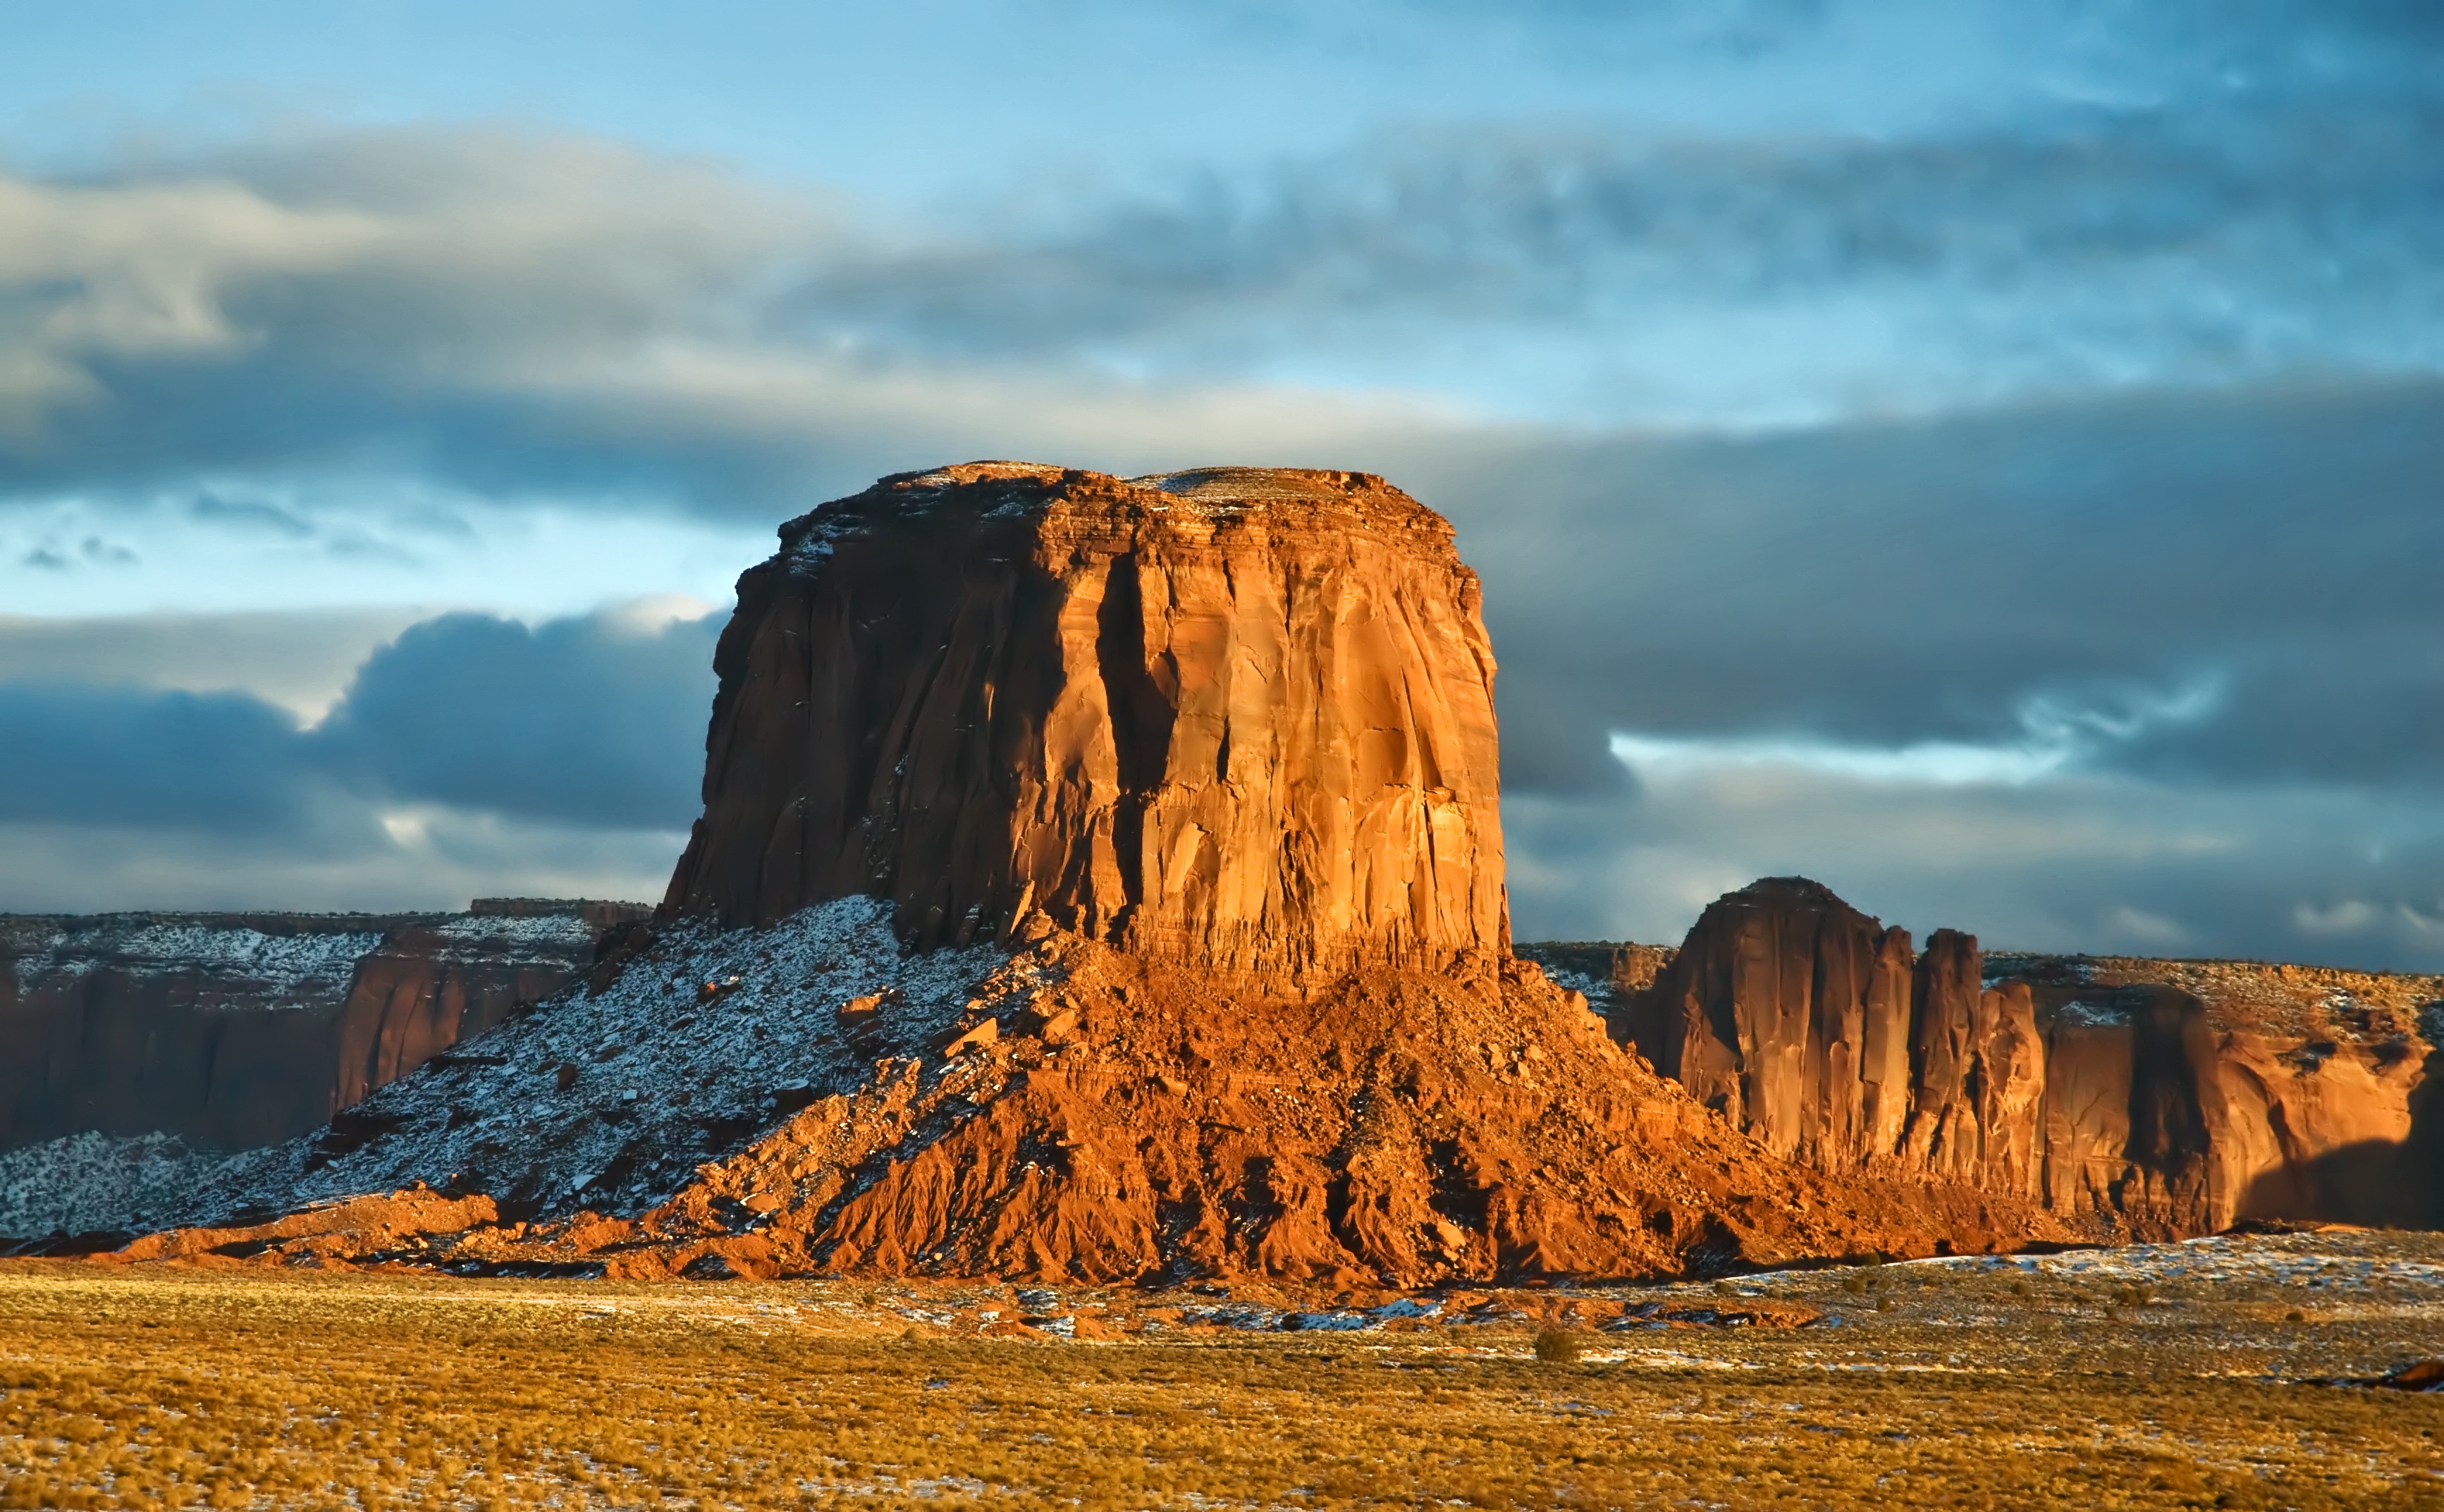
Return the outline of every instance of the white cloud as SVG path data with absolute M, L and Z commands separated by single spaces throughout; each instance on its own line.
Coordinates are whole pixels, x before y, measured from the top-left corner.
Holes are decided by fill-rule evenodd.
M 2344 899 L 2325 906 L 2303 901 L 2292 910 L 2292 921 L 2299 930 L 2311 934 L 2352 934 L 2363 931 L 2381 921 L 2384 912 L 2365 900 Z
M 1947 742 L 1929 742 L 1886 748 L 1845 745 L 1801 737 L 1775 739 L 1650 736 L 1616 731 L 1609 741 L 1614 757 L 1644 779 L 1671 781 L 1707 772 L 1756 768 L 1780 768 L 1879 784 L 1921 784 L 1946 786 L 1990 784 L 2022 785 L 2062 771 L 2078 752 L 2072 746 L 1983 746 Z
M 1879 747 L 1808 737 L 1675 737 L 1616 731 L 1609 738 L 1615 759 L 1646 781 L 1675 782 L 1713 772 L 1776 768 L 1878 784 L 1953 786 L 2024 786 L 2075 770 L 2102 747 L 2128 742 L 2161 725 L 2195 722 L 2213 712 L 2221 698 L 2221 681 L 2209 678 L 2167 693 L 2135 692 L 2111 703 L 2077 703 L 2055 695 L 2031 698 L 2021 706 L 2021 739 L 1989 744 L 1932 741 Z

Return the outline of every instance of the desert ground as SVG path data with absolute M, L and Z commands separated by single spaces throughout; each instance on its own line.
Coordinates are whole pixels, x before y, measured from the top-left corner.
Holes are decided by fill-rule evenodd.
M 758 1507 L 823 1504 L 1089 1507 L 2012 1505 L 2314 1507 L 2444 1505 L 2444 1396 L 2349 1383 L 2444 1351 L 2444 1235 L 2333 1230 L 2015 1257 L 1971 1257 L 1769 1273 L 1702 1282 L 1290 1297 L 1257 1285 L 1155 1290 L 819 1281 L 636 1283 L 356 1271 L 13 1262 L 0 1267 L 0 1503 L 9 1507 Z

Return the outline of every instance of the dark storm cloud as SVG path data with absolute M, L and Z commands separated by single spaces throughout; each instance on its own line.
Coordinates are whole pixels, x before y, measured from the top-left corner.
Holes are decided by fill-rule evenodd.
M 1634 798 L 1565 801 L 1526 796 L 1505 803 L 1510 894 L 1519 937 L 1676 939 L 1707 901 L 1759 876 L 1802 874 L 1826 881 L 1856 905 L 1923 935 L 1934 927 L 1962 928 L 2001 948 L 2287 960 L 2429 971 L 2444 959 L 2444 803 L 2310 785 L 2193 788 L 2106 777 L 2015 786 L 1920 787 L 1859 784 L 1786 772 L 1659 783 Z
M 284 711 L 246 696 L 38 683 L 0 687 L 0 819 L 218 832 L 287 832 L 303 825 L 316 773 L 294 721 Z
M 1617 729 L 1674 736 L 1791 736 L 1885 748 L 1930 741 L 2026 745 L 2064 721 L 2091 723 L 2088 764 L 2229 781 L 2316 778 L 2423 786 L 2444 784 L 2443 605 L 2427 583 L 2444 550 L 2444 383 L 2167 398 L 1756 438 L 1532 446 L 1415 463 L 1416 487 L 1458 521 L 1463 549 L 1488 581 L 1488 617 L 1502 658 L 1507 774 L 1514 785 L 1560 790 L 1616 783 L 1604 742 Z
M 694 817 L 717 617 L 639 627 L 612 615 L 526 625 L 478 615 L 453 615 L 416 625 L 373 654 L 322 726 L 307 728 L 291 713 L 250 694 L 52 683 L 0 683 L 0 821 L 111 830 L 209 832 L 258 848 L 289 844 L 313 852 L 382 847 L 381 813 L 419 804 L 604 831 L 682 830 Z
M 2431 969 L 2444 960 L 2444 606 L 2427 581 L 2444 552 L 2444 384 L 2409 383 L 2069 405 L 1958 419 L 1765 437 L 1537 446 L 1415 465 L 1416 487 L 1459 522 L 1462 550 L 1481 570 L 1498 655 L 1512 896 L 1522 933 L 1675 936 L 1706 899 L 1758 875 L 1812 874 L 1899 923 L 1959 926 L 2025 947 L 2248 956 Z M 1612 754 L 1626 733 L 1635 773 Z
M 386 796 L 613 828 L 684 829 L 698 813 L 697 789 L 712 688 L 711 661 L 721 617 L 677 621 L 641 635 L 597 618 L 550 621 L 537 628 L 476 614 L 456 614 L 417 624 L 371 656 L 315 740 L 332 765 Z

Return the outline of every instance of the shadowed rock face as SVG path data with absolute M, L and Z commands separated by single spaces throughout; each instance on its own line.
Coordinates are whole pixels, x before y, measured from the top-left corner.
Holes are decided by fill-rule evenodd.
M 740 579 L 738 608 L 720 643 L 702 817 L 673 879 L 664 909 L 740 924 L 773 922 L 812 902 L 862 894 L 889 898 L 909 944 L 966 943 L 1041 913 L 1057 926 L 1133 951 L 1284 982 L 1315 981 L 1364 964 L 1438 968 L 1507 952 L 1490 656 L 1475 576 L 1457 561 L 1447 522 L 1371 474 L 1284 470 L 1212 470 L 1132 480 L 1027 464 L 980 463 L 890 478 L 783 526 L 781 552 Z
M 2244 1217 L 2425 1223 L 2438 1212 L 2427 1152 L 2442 1138 L 2435 1097 L 2422 1094 L 2429 1057 L 2416 1005 L 2444 983 L 2258 964 L 1981 956 L 1973 936 L 1937 930 L 1916 955 L 1906 933 L 1856 912 L 1817 882 L 1773 877 L 1725 896 L 1710 907 L 1649 988 L 1619 991 L 1611 1016 L 1617 1035 L 1770 1148 L 1819 1168 L 1961 1183 L 2036 1205 L 2066 1219 L 2154 1237 L 2216 1231 Z
M 632 905 L 483 900 L 463 915 L 166 914 L 0 916 L 0 1150 L 90 1131 L 117 1136 L 170 1133 L 204 1149 L 238 1149 L 272 1143 L 314 1128 L 380 1086 L 583 974 L 604 931 L 643 913 Z

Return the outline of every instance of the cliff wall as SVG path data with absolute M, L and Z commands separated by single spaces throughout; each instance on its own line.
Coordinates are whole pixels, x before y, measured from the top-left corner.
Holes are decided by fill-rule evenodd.
M 0 1150 L 89 1131 L 109 1134 L 173 1134 L 202 1149 L 237 1149 L 268 1144 L 317 1127 L 373 1090 L 561 988 L 586 970 L 605 931 L 643 914 L 635 905 L 481 900 L 465 915 L 233 914 L 0 915 Z
M 701 820 L 670 885 L 666 913 L 768 924 L 812 902 L 862 894 L 889 898 L 910 945 L 964 944 L 1040 914 L 1061 929 L 1136 952 L 1286 984 L 1316 983 L 1361 965 L 1442 968 L 1508 953 L 1490 656 L 1475 576 L 1457 561 L 1447 522 L 1371 474 L 1222 468 L 1131 480 L 1028 464 L 978 463 L 890 478 L 783 526 L 781 552 L 740 579 L 738 608 L 720 643 Z
M 1617 1038 L 1772 1149 L 1823 1170 L 1966 1183 L 2092 1226 L 2157 1237 L 2216 1231 L 2245 1218 L 2427 1224 L 2444 1216 L 2431 1148 L 2440 1139 L 2427 1069 L 2444 1003 L 2444 980 L 2247 963 L 1982 955 L 1972 935 L 1937 930 L 1924 950 L 1805 878 L 1772 878 L 1727 895 L 1710 907 L 1649 985 L 1632 985 L 1617 968 L 1606 1013 Z M 1569 959 L 1593 964 L 1587 946 Z

